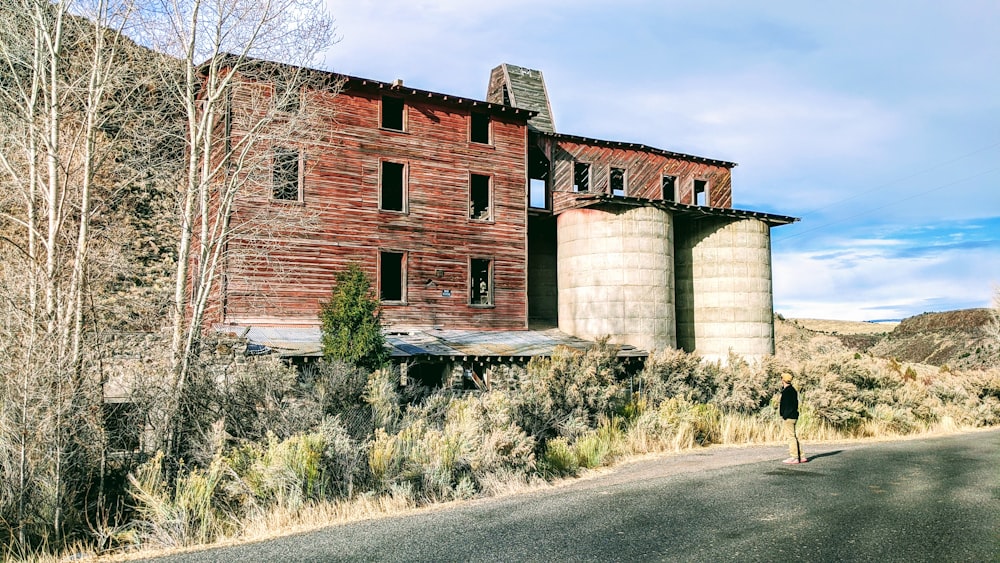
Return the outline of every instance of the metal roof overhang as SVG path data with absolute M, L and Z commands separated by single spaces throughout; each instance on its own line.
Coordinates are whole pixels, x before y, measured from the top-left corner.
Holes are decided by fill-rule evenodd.
M 552 133 L 535 131 L 534 134 L 556 140 L 563 140 L 580 144 L 639 151 L 675 158 L 730 168 L 736 167 L 737 163 L 660 149 L 639 143 L 605 140 L 561 133 Z
M 257 79 L 271 79 L 275 76 L 279 76 L 283 69 L 298 69 L 311 78 L 312 87 L 324 85 L 348 91 L 353 89 L 375 91 L 385 91 L 412 99 L 425 99 L 444 106 L 466 108 L 487 112 L 493 115 L 502 115 L 525 121 L 536 116 L 539 112 L 498 103 L 430 91 L 406 86 L 400 81 L 387 82 L 306 67 L 299 67 L 269 60 L 227 53 L 222 53 L 215 58 L 215 64 L 224 67 L 238 66 L 241 73 Z M 202 73 L 207 72 L 213 62 L 212 57 L 199 65 Z
M 747 210 L 701 206 L 650 199 L 618 196 L 611 196 L 604 194 L 584 194 L 576 197 L 576 204 L 569 207 L 569 209 L 578 209 L 604 206 L 647 207 L 653 207 L 670 211 L 682 217 L 695 220 L 702 218 L 716 217 L 738 219 L 752 218 L 760 220 L 773 227 L 793 223 L 800 219 L 795 217 Z
M 439 359 L 461 360 L 468 359 L 525 360 L 534 357 L 550 357 L 559 345 L 582 351 L 594 346 L 594 342 L 568 335 L 554 328 L 543 330 L 489 331 L 465 330 L 418 329 L 403 331 L 390 331 L 386 333 L 386 347 L 394 360 L 430 360 Z M 266 347 L 282 357 L 322 357 L 321 333 L 319 328 L 303 328 L 219 325 L 215 327 L 217 331 L 236 334 L 253 344 Z M 619 349 L 617 356 L 623 358 L 645 358 L 649 353 L 629 345 L 617 345 Z

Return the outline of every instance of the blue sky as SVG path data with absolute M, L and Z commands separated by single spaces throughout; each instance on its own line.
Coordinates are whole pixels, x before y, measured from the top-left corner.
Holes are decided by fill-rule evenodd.
M 412 87 L 483 99 L 490 69 L 503 61 L 544 71 L 558 132 L 641 144 L 738 163 L 733 180 L 735 207 L 798 216 L 802 221 L 772 231 L 775 310 L 787 316 L 858 320 L 901 318 L 923 312 L 989 306 L 994 287 L 1000 283 L 1000 3 L 993 0 L 846 2 L 653 1 L 519 0 L 492 3 L 454 0 L 326 0 L 340 38 L 317 67 L 385 81 L 401 78 Z

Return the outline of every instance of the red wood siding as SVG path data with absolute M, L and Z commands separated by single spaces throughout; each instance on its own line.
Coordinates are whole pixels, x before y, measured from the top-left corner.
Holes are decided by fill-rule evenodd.
M 303 103 L 332 110 L 309 128 L 321 138 L 304 140 L 299 147 L 305 154 L 303 202 L 274 201 L 270 197 L 270 171 L 263 168 L 253 171 L 261 177 L 241 193 L 232 223 L 247 233 L 230 244 L 231 255 L 226 274 L 225 322 L 235 323 L 303 326 L 316 325 L 320 303 L 328 298 L 337 273 L 354 261 L 377 281 L 379 251 L 405 252 L 405 303 L 383 305 L 383 316 L 390 330 L 406 327 L 433 327 L 489 329 L 526 329 L 526 126 L 524 118 L 492 114 L 492 145 L 469 142 L 469 122 L 472 106 L 460 107 L 418 97 L 406 96 L 405 132 L 379 129 L 380 90 L 351 89 L 336 95 L 308 91 Z M 407 204 L 405 213 L 379 210 L 379 173 L 381 160 L 406 164 Z M 469 258 L 491 258 L 494 262 L 493 306 L 469 306 Z M 469 173 L 490 175 L 492 190 L 491 221 L 469 219 Z
M 549 155 L 554 211 L 559 213 L 573 198 L 567 194 L 572 193 L 574 162 L 585 162 L 590 164 L 590 192 L 610 194 L 608 173 L 611 166 L 626 169 L 627 196 L 658 200 L 662 199 L 662 175 L 676 176 L 676 193 L 678 202 L 692 204 L 694 180 L 705 180 L 708 184 L 708 205 L 713 207 L 732 208 L 731 170 L 725 166 L 634 149 L 605 146 L 563 139 L 540 138 L 544 151 Z

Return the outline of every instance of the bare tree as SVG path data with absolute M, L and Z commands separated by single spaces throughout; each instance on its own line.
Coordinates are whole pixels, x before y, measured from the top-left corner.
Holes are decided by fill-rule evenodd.
M 131 231 L 121 225 L 134 219 L 121 202 L 134 194 L 169 184 L 179 196 L 172 316 L 172 374 L 163 411 L 174 421 L 192 357 L 197 350 L 208 301 L 234 235 L 252 247 L 259 221 L 231 222 L 234 198 L 239 191 L 268 177 L 275 145 L 307 142 L 319 121 L 307 111 L 293 111 L 304 84 L 310 81 L 327 92 L 337 89 L 325 76 L 301 68 L 334 39 L 320 0 L 163 0 L 154 4 L 129 0 L 11 0 L 0 5 L 0 337 L 0 542 L 25 550 L 32 540 L 56 542 L 78 513 L 103 434 L 101 417 L 105 378 L 87 339 L 123 307 L 114 303 L 135 266 L 120 257 Z M 126 36 L 159 51 L 139 49 Z M 165 260 L 153 258 L 159 272 Z
M 119 256 L 128 234 L 121 226 L 121 194 L 151 180 L 151 171 L 160 169 L 162 138 L 141 128 L 147 122 L 163 123 L 164 107 L 147 71 L 151 54 L 135 46 L 121 32 L 132 16 L 132 0 L 80 0 L 73 2 L 14 0 L 0 5 L 0 206 L 0 371 L 0 471 L 0 517 L 13 538 L 2 543 L 25 549 L 32 537 L 57 540 L 84 504 L 82 498 L 100 446 L 103 376 L 86 361 L 85 338 L 97 331 L 108 291 L 118 272 L 106 262 Z
M 233 241 L 238 236 L 245 240 L 254 239 L 238 229 L 261 229 L 266 222 L 259 218 L 236 225 L 232 221 L 234 200 L 241 191 L 270 181 L 275 147 L 282 145 L 300 146 L 317 133 L 322 122 L 300 98 L 307 82 L 328 91 L 337 86 L 304 68 L 334 41 L 332 22 L 319 0 L 160 0 L 142 10 L 144 34 L 141 39 L 160 52 L 170 54 L 179 61 L 182 79 L 176 83 L 176 94 L 184 112 L 185 172 L 180 182 L 179 235 L 174 293 L 171 350 L 173 381 L 165 411 L 168 420 L 174 419 L 200 342 L 207 309 Z M 167 435 L 168 446 L 173 442 L 176 426 Z

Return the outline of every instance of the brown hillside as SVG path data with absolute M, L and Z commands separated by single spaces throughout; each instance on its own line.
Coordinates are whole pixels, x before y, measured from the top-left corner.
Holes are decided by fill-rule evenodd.
M 961 370 L 984 369 L 1000 365 L 1000 342 L 987 331 L 993 317 L 990 309 L 970 309 L 937 313 L 926 313 L 905 319 L 896 326 L 870 323 L 843 321 L 823 321 L 812 319 L 792 319 L 787 321 L 796 328 L 797 337 L 783 342 L 787 344 L 821 337 L 836 339 L 844 348 L 885 358 L 893 358 L 900 361 L 948 367 Z M 788 328 L 775 332 L 788 335 Z M 778 346 L 782 345 L 780 336 Z
M 980 330 L 992 321 L 992 310 L 984 308 L 933 313 L 925 313 L 904 319 L 893 332 L 899 335 L 906 335 L 940 331 L 956 331 L 967 332 Z

